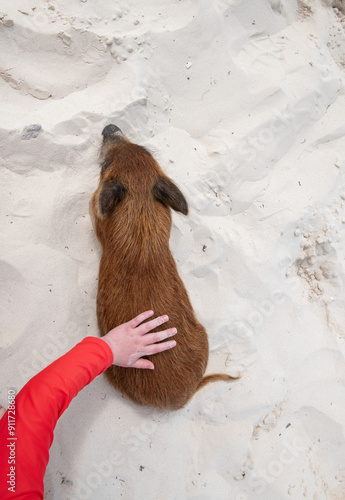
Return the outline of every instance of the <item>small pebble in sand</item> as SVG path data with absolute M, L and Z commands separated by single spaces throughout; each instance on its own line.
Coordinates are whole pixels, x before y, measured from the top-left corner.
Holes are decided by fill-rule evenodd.
M 28 140 L 33 138 L 37 138 L 37 137 L 42 130 L 42 126 L 40 124 L 36 123 L 29 125 L 24 128 L 21 138 L 25 140 Z

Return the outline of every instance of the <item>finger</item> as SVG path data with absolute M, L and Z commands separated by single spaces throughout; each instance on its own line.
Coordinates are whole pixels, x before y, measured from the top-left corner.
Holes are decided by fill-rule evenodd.
M 140 332 L 143 336 L 149 332 L 155 328 L 169 321 L 169 317 L 167 315 L 163 315 L 156 318 L 140 326 Z
M 171 328 L 166 330 L 149 334 L 148 334 L 144 336 L 145 344 L 147 346 L 151 345 L 166 339 L 173 336 L 177 333 L 177 329 L 175 328 Z
M 173 341 L 169 341 L 158 344 L 154 344 L 149 346 L 147 349 L 146 355 L 151 355 L 155 354 L 171 349 L 176 346 L 176 342 L 174 339 Z
M 134 368 L 145 369 L 154 369 L 154 366 L 152 362 L 146 359 L 139 358 L 133 365 L 130 366 Z
M 132 328 L 136 328 L 139 324 L 151 317 L 154 313 L 151 309 L 140 314 L 133 319 L 128 322 L 128 323 Z

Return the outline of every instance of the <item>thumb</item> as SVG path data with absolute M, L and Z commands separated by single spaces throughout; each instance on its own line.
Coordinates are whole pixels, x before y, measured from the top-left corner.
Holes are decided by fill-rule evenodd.
M 132 365 L 131 366 L 132 368 L 145 369 L 154 369 L 154 366 L 152 362 L 146 359 L 140 358 Z

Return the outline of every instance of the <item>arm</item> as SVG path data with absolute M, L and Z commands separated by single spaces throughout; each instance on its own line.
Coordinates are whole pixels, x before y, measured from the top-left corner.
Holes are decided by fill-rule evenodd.
M 0 421 L 0 496 L 1 500 L 14 499 L 43 499 L 43 479 L 49 458 L 49 449 L 53 440 L 53 432 L 58 419 L 81 389 L 109 367 L 112 363 L 122 366 L 153 369 L 153 363 L 139 358 L 147 354 L 153 354 L 173 347 L 175 342 L 169 342 L 153 345 L 157 341 L 162 340 L 175 334 L 176 330 L 170 329 L 163 332 L 148 334 L 149 331 L 168 320 L 167 316 L 139 325 L 143 321 L 153 315 L 153 311 L 148 311 L 129 322 L 114 329 L 102 338 L 87 337 L 68 352 L 32 378 L 15 397 L 15 436 L 9 434 L 9 410 Z M 11 478 L 14 478 L 14 486 L 11 490 Z

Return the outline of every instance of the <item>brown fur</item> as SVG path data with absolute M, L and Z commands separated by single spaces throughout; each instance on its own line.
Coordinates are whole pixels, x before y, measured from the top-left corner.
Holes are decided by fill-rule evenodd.
M 96 232 L 103 249 L 100 265 L 97 304 L 97 313 L 100 332 L 102 336 L 116 326 L 128 321 L 143 311 L 153 309 L 155 316 L 168 314 L 170 320 L 163 328 L 177 327 L 176 347 L 151 357 L 156 370 L 144 370 L 111 366 L 105 374 L 114 387 L 136 403 L 169 410 L 181 409 L 198 389 L 210 381 L 222 379 L 228 380 L 233 378 L 225 374 L 216 374 L 203 377 L 208 361 L 208 341 L 206 331 L 196 318 L 186 290 L 180 278 L 173 258 L 169 249 L 169 241 L 171 225 L 171 207 L 187 215 L 188 209 L 187 203 L 182 193 L 164 173 L 158 164 L 147 150 L 128 141 L 116 127 L 117 131 L 104 136 L 102 152 L 103 159 L 99 185 L 90 202 L 90 207 Z

